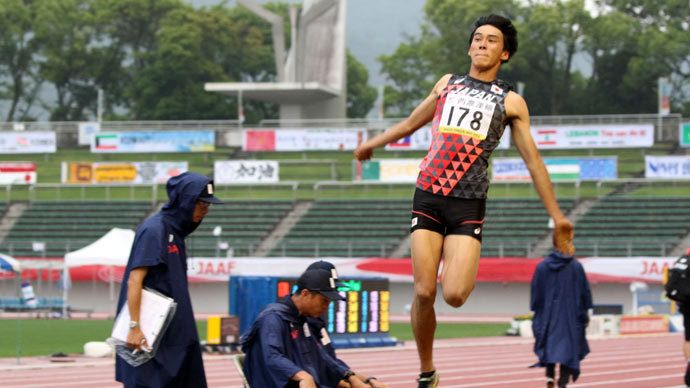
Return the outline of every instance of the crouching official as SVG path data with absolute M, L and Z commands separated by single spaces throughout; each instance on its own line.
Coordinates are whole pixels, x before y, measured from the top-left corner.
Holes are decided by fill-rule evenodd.
M 244 372 L 251 387 L 302 388 L 332 388 L 341 387 L 364 388 L 389 388 L 372 376 L 365 376 L 351 371 L 347 365 L 323 348 L 331 341 L 325 331 L 316 332 L 307 320 L 307 317 L 319 317 L 327 311 L 331 300 L 345 300 L 337 291 L 331 272 L 321 269 L 311 269 L 304 272 L 297 281 L 297 290 L 295 294 L 285 296 L 278 301 L 267 306 L 259 315 L 249 330 L 240 340 L 246 359 L 244 363 Z

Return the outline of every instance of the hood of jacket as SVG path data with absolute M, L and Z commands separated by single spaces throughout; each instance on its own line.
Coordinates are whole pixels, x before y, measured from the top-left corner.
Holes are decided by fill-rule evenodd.
M 546 264 L 549 270 L 554 271 L 558 271 L 565 266 L 571 262 L 575 258 L 572 256 L 566 255 L 561 252 L 557 251 L 552 251 L 545 259 Z
M 164 206 L 161 211 L 167 222 L 177 233 L 184 237 L 193 232 L 200 224 L 200 222 L 193 222 L 193 214 L 197 199 L 206 185 L 213 181 L 209 178 L 200 174 L 192 172 L 185 172 L 169 179 L 166 186 L 169 200 Z

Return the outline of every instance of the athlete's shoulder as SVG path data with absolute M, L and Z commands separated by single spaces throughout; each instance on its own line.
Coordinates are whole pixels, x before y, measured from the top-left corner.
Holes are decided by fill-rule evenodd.
M 492 83 L 495 85 L 501 88 L 506 93 L 510 92 L 515 90 L 512 84 L 509 82 L 502 79 L 497 79 Z
M 437 87 L 442 87 L 440 88 L 446 87 L 449 83 L 456 75 L 452 74 L 453 73 L 449 73 L 444 75 L 437 81 L 436 86 Z
M 511 90 L 506 96 L 505 101 L 505 106 L 508 117 L 513 117 L 518 116 L 524 114 L 528 114 L 528 109 L 527 104 L 523 97 Z

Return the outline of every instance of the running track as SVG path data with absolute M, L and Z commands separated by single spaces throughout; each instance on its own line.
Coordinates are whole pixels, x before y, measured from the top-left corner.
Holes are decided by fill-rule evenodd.
M 682 334 L 654 335 L 607 339 L 595 339 L 589 341 L 592 351 L 582 364 L 582 375 L 576 384 L 570 384 L 569 388 L 590 387 L 659 388 L 664 387 L 680 387 L 683 380 L 684 362 L 682 355 Z M 526 368 L 536 361 L 532 348 L 532 340 L 510 337 L 436 340 L 435 349 L 435 362 L 441 377 L 441 388 L 468 388 L 472 387 L 493 388 L 503 387 L 520 388 L 544 388 L 543 368 Z M 26 358 L 20 366 L 15 359 L 0 359 L 0 385 L 4 388 L 49 388 L 86 387 L 121 388 L 113 381 L 114 369 L 112 360 L 78 358 L 73 363 L 52 363 L 38 358 Z M 407 343 L 396 348 L 352 349 L 338 351 L 339 356 L 354 369 L 365 374 L 373 374 L 393 388 L 416 388 L 414 381 L 417 374 L 416 352 L 413 344 Z M 241 387 L 240 379 L 230 356 L 209 355 L 204 358 L 209 387 Z

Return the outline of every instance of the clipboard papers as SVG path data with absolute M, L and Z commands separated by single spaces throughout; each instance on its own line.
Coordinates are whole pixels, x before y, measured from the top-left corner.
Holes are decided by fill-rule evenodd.
M 139 323 L 147 344 L 151 348 L 147 351 L 141 352 L 136 352 L 132 349 L 126 346 L 126 341 L 129 330 L 130 315 L 128 305 L 125 304 L 116 318 L 110 338 L 106 341 L 114 347 L 118 355 L 131 365 L 136 367 L 144 363 L 154 357 L 161 340 L 175 313 L 177 308 L 177 304 L 173 299 L 162 294 L 150 288 L 142 289 Z

